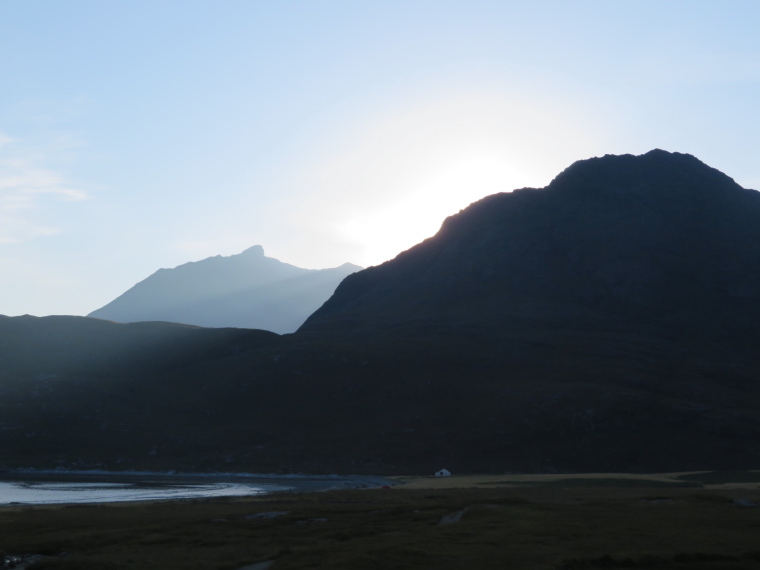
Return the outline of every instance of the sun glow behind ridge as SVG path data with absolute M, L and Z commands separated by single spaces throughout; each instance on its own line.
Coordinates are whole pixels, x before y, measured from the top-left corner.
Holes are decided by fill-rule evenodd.
M 306 266 L 331 266 L 342 261 L 319 256 L 330 251 L 353 251 L 350 261 L 366 266 L 382 263 L 436 233 L 445 219 L 485 196 L 529 186 L 540 187 L 548 184 L 547 173 L 557 172 L 582 155 L 593 153 L 599 142 L 597 135 L 583 126 L 583 121 L 554 102 L 522 99 L 493 92 L 443 97 L 438 97 L 377 116 L 372 120 L 357 124 L 324 148 L 311 167 L 300 172 L 295 184 L 311 189 L 298 209 L 290 215 L 290 224 L 305 236 L 290 250 L 281 254 L 296 264 L 307 256 Z M 312 244 L 305 244 L 309 235 L 321 237 Z
M 348 241 L 363 244 L 366 257 L 373 260 L 386 260 L 411 247 L 436 233 L 446 217 L 456 213 L 484 196 L 513 189 L 512 182 L 522 177 L 505 160 L 495 157 L 473 156 L 443 167 L 440 172 L 431 174 L 430 178 L 396 199 L 372 211 L 363 213 L 337 227 L 338 233 Z

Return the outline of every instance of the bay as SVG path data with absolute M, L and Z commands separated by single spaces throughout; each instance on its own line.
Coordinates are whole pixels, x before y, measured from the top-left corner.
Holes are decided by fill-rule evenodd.
M 92 472 L 52 473 L 47 472 L 25 472 L 0 474 L 0 505 L 33 505 L 198 499 L 220 497 L 249 496 L 288 492 L 308 492 L 332 489 L 377 487 L 389 483 L 378 477 L 303 476 L 293 475 L 284 476 L 225 474 L 181 474 Z

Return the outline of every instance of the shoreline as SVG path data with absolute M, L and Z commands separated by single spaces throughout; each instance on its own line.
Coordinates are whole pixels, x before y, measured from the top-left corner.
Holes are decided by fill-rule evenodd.
M 326 491 L 371 489 L 397 484 L 389 479 L 367 476 L 354 476 L 290 474 L 284 476 L 275 474 L 205 473 L 180 473 L 176 472 L 79 470 L 26 470 L 0 471 L 0 507 L 65 504 L 101 504 L 119 502 L 141 503 L 159 501 L 178 501 L 322 492 Z
M 260 473 L 238 472 L 195 472 L 168 470 L 162 471 L 140 470 L 130 470 L 118 471 L 103 469 L 61 469 L 57 468 L 51 469 L 25 468 L 0 468 L 0 479 L 8 476 L 51 475 L 100 476 L 129 477 L 133 476 L 138 477 L 195 478 L 201 479 L 219 477 L 227 478 L 266 479 L 318 479 L 373 478 L 381 479 L 386 477 L 380 476 L 351 474 L 345 475 L 333 474 L 281 473 Z
M 336 474 L 320 475 L 299 473 L 287 474 L 223 472 L 209 472 L 205 473 L 172 471 L 119 471 L 97 470 L 72 470 L 17 469 L 13 470 L 0 470 L 0 481 L 17 481 L 21 479 L 36 480 L 74 480 L 79 479 L 86 480 L 99 479 L 105 481 L 128 481 L 147 478 L 166 481 L 189 482 L 267 482 L 283 484 L 289 483 L 330 482 L 346 485 L 350 488 L 368 488 L 399 484 L 395 478 L 384 476 L 358 475 L 340 475 Z

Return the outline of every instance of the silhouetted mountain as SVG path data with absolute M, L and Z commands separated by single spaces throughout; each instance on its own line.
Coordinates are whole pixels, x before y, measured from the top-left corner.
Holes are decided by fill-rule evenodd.
M 179 266 L 173 269 L 161 269 L 103 307 L 92 312 L 87 316 L 125 323 L 144 321 L 165 321 L 209 327 L 233 327 L 263 329 L 279 333 L 294 332 L 311 313 L 327 299 L 345 276 L 362 268 L 348 263 L 336 268 L 317 270 L 303 269 L 265 256 L 262 246 L 254 246 L 237 255 L 227 257 L 217 256 Z
M 122 325 L 69 317 L 0 319 L 0 465 L 45 465 L 320 472 L 431 473 L 444 465 L 455 472 L 554 471 L 661 471 L 756 468 L 760 459 L 760 219 L 760 196 L 690 156 L 656 150 L 641 156 L 607 156 L 575 163 L 546 187 L 486 197 L 446 220 L 438 234 L 385 263 L 348 276 L 324 305 L 293 335 L 279 336 L 259 331 L 213 331 L 163 324 Z
M 493 322 L 502 332 L 515 316 L 563 316 L 613 322 L 617 326 L 656 326 L 659 331 L 673 326 L 710 337 L 732 333 L 737 339 L 755 332 L 760 310 L 760 192 L 742 189 L 730 178 L 689 155 L 654 150 L 642 156 L 605 156 L 575 163 L 543 189 L 526 189 L 487 197 L 445 221 L 438 234 L 388 263 L 354 274 L 342 283 L 332 298 L 303 324 L 302 331 L 373 330 L 423 318 L 438 321 Z

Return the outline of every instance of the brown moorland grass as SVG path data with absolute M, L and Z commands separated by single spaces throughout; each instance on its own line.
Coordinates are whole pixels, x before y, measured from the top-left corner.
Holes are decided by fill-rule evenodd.
M 131 504 L 31 507 L 13 506 L 0 509 L 0 549 L 10 554 L 37 553 L 50 556 L 29 568 L 34 570 L 159 569 L 235 570 L 256 563 L 274 559 L 272 570 L 312 568 L 349 569 L 505 569 L 577 570 L 603 568 L 678 569 L 760 569 L 760 508 L 737 505 L 760 502 L 760 485 L 750 478 L 738 488 L 726 487 L 725 481 L 742 477 L 711 477 L 723 482 L 712 485 L 681 486 L 683 474 L 656 476 L 597 475 L 524 476 L 515 484 L 512 476 L 472 476 L 467 487 L 465 478 L 406 478 L 407 483 L 390 489 L 339 491 L 235 499 Z M 462 511 L 460 522 L 438 524 L 444 516 Z M 284 513 L 271 518 L 250 516 L 263 513 Z M 456 481 L 460 487 L 445 488 Z
M 682 473 L 657 473 L 651 474 L 617 473 L 555 474 L 458 475 L 447 477 L 440 477 L 400 476 L 391 478 L 403 484 L 405 488 L 423 489 L 444 488 L 479 488 L 497 485 L 502 486 L 537 485 L 559 485 L 571 486 L 579 482 L 588 483 L 584 486 L 602 486 L 602 481 L 619 481 L 621 486 L 647 486 L 660 484 L 664 486 L 675 485 L 686 486 L 693 480 L 692 486 L 703 486 L 699 475 L 705 472 L 684 472 Z M 740 476 L 732 479 L 752 479 L 752 477 Z M 708 472 L 713 474 L 714 479 L 720 472 Z M 709 474 L 704 474 L 702 478 L 709 478 Z M 756 472 L 740 472 L 750 474 Z

